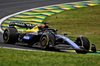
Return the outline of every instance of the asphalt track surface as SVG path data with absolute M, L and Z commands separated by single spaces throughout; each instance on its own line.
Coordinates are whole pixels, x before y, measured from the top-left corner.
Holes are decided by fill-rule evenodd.
M 68 3 L 72 2 L 85 1 L 83 0 L 0 0 L 0 19 L 8 15 L 18 12 L 29 9 L 39 7 L 51 5 L 57 4 Z M 11 47 L 16 48 L 17 48 L 29 50 L 42 50 L 38 48 L 33 48 L 27 47 L 24 45 L 15 45 L 7 44 L 3 44 L 2 33 L 0 33 L 0 47 L 4 47 L 7 48 L 5 47 L 13 48 Z

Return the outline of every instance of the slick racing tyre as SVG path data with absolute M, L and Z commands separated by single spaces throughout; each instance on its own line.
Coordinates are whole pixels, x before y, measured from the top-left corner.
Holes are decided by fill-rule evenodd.
M 50 47 L 54 48 L 55 40 L 56 39 L 54 35 L 52 34 L 45 33 L 41 36 L 40 41 L 40 47 L 43 49 L 49 49 Z
M 89 38 L 83 37 L 78 37 L 75 43 L 79 46 L 80 46 L 81 49 L 84 49 L 82 50 L 76 50 L 77 53 L 84 53 L 85 54 L 89 51 L 90 47 L 90 43 L 88 39 Z
M 3 37 L 4 43 L 8 44 L 12 44 L 16 43 L 18 39 L 17 30 L 16 28 L 6 28 L 8 29 L 4 30 Z

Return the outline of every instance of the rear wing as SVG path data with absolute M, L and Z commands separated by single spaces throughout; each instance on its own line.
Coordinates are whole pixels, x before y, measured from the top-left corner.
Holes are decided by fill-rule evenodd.
M 17 23 L 11 22 L 9 26 L 10 27 L 19 26 L 17 27 L 26 28 L 30 28 L 30 29 L 36 26 L 36 24 L 31 24 L 21 23 Z

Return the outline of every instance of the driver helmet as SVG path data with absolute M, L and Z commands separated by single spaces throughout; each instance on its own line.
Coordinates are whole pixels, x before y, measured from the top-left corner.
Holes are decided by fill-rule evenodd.
M 48 25 L 39 25 L 38 28 L 41 29 L 48 29 L 49 28 Z

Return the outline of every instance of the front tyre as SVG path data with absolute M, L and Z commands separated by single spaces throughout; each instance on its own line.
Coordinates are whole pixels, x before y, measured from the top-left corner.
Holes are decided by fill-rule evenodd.
M 76 50 L 77 53 L 84 53 L 84 54 L 88 53 L 88 52 L 90 48 L 90 43 L 88 39 L 89 38 L 83 37 L 78 37 L 75 43 L 79 46 L 80 46 L 81 49 L 84 49 L 82 50 Z
M 8 29 L 4 30 L 3 37 L 4 43 L 9 44 L 15 44 L 18 40 L 17 29 L 15 28 L 6 28 Z

